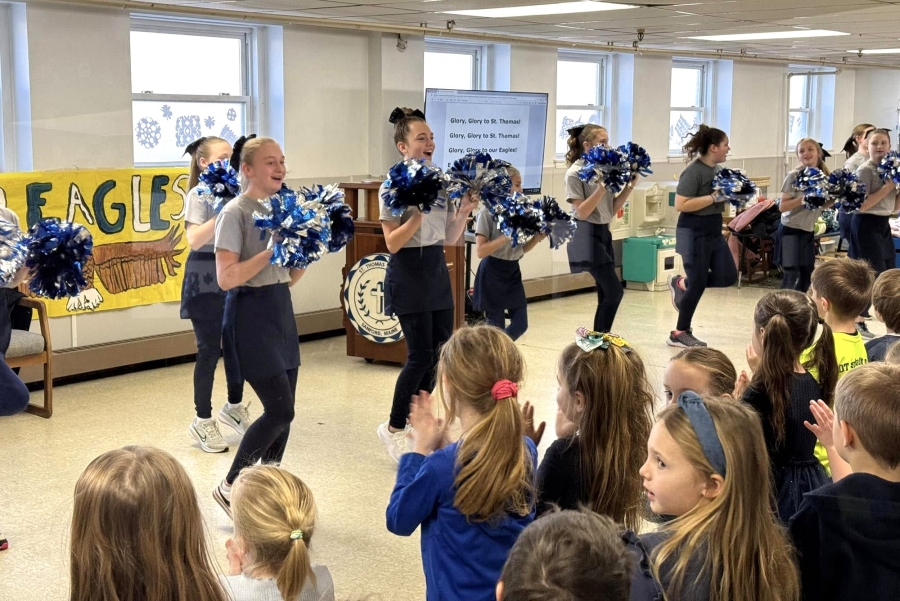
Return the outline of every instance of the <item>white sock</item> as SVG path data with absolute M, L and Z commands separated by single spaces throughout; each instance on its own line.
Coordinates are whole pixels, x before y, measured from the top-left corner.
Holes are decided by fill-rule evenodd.
M 199 425 L 201 423 L 206 422 L 213 421 L 213 417 L 207 418 L 203 418 L 195 417 L 194 421 L 195 425 Z

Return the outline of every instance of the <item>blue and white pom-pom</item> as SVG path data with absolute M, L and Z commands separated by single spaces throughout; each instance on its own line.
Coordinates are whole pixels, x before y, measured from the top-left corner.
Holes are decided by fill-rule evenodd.
M 496 203 L 489 209 L 497 219 L 498 227 L 503 235 L 511 239 L 511 246 L 516 247 L 525 243 L 532 237 L 541 233 L 544 229 L 543 213 L 525 195 L 518 193 L 513 193 L 510 197 Z
M 742 170 L 723 168 L 715 177 L 712 183 L 713 190 L 720 194 L 734 206 L 737 208 L 742 208 L 757 195 L 757 187 L 746 175 Z
M 272 234 L 270 245 L 273 251 L 271 263 L 292 269 L 304 269 L 327 253 L 327 242 L 329 234 L 329 225 L 327 216 L 321 204 L 307 202 L 286 185 L 276 194 L 260 203 L 267 209 L 265 213 L 257 211 L 253 216 L 257 227 Z
M 325 186 L 317 185 L 310 188 L 302 188 L 298 191 L 305 199 L 307 203 L 318 204 L 323 207 L 329 222 L 329 234 L 327 242 L 328 252 L 333 253 L 338 252 L 345 247 L 354 236 L 355 224 L 351 214 L 351 207 L 345 203 L 345 196 L 342 190 L 335 184 Z
M 584 164 L 577 174 L 582 181 L 590 183 L 601 182 L 605 188 L 614 194 L 620 193 L 632 178 L 628 156 L 620 149 L 599 145 L 590 149 L 582 155 Z
M 432 163 L 422 159 L 410 159 L 400 162 L 391 167 L 388 177 L 384 183 L 386 189 L 382 194 L 382 200 L 394 216 L 401 216 L 409 207 L 418 207 L 422 213 L 429 213 L 434 206 L 443 207 L 444 201 L 441 193 L 444 185 L 443 174 L 439 168 Z
M 240 185 L 237 172 L 230 165 L 228 160 L 212 162 L 199 176 L 198 194 L 200 198 L 211 205 L 217 215 L 226 203 L 240 194 Z
M 824 206 L 828 200 L 828 179 L 824 172 L 814 167 L 806 167 L 798 173 L 795 186 L 797 190 L 803 194 L 802 204 L 805 209 L 810 210 L 816 210 Z
M 535 200 L 533 204 L 542 213 L 543 225 L 542 233 L 548 236 L 551 248 L 556 249 L 563 245 L 574 237 L 577 225 L 571 212 L 567 212 L 562 209 L 554 197 L 544 196 Z
M 630 142 L 617 148 L 618 150 L 626 156 L 626 161 L 628 162 L 630 171 L 633 177 L 636 174 L 646 177 L 654 172 L 650 169 L 651 163 L 651 158 L 645 149 L 639 145 L 633 142 Z
M 28 284 L 30 291 L 37 295 L 52 299 L 76 296 L 87 286 L 82 270 L 87 260 L 92 254 L 92 236 L 84 226 L 54 218 L 46 218 L 36 223 L 28 232 L 26 266 L 32 272 Z
M 851 213 L 857 211 L 863 204 L 867 195 L 866 185 L 860 181 L 853 171 L 841 168 L 836 170 L 829 174 L 827 184 L 829 199 L 835 203 L 835 208 L 845 213 Z
M 900 155 L 895 151 L 889 151 L 882 159 L 879 163 L 877 170 L 878 174 L 884 182 L 889 181 L 896 185 L 900 185 Z
M 510 196 L 512 183 L 507 171 L 510 164 L 505 161 L 493 159 L 488 153 L 480 152 L 472 152 L 453 162 L 444 175 L 446 191 L 450 200 L 457 203 L 470 191 L 474 191 L 488 206 Z
M 14 280 L 20 269 L 24 266 L 26 259 L 26 243 L 17 226 L 0 218 L 0 287 L 4 287 Z

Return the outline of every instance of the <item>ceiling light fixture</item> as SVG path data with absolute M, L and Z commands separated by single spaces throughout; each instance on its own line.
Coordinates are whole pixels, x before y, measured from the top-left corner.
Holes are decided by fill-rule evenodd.
M 849 33 L 827 30 L 805 29 L 795 29 L 786 31 L 719 35 L 705 36 L 690 36 L 685 39 L 692 39 L 710 41 L 751 41 L 781 39 L 793 39 L 819 37 L 843 36 L 850 35 Z
M 442 11 L 448 14 L 453 14 L 478 17 L 499 18 L 569 14 L 639 8 L 634 5 L 587 1 L 561 3 L 486 9 L 451 11 Z

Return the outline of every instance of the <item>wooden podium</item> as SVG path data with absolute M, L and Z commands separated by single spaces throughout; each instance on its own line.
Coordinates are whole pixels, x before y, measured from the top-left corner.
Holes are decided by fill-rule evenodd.
M 347 204 L 351 207 L 355 221 L 355 235 L 346 248 L 346 261 L 342 273 L 344 279 L 341 286 L 340 297 L 346 334 L 348 356 L 364 358 L 367 362 L 382 361 L 402 364 L 406 362 L 407 348 L 405 341 L 382 343 L 375 342 L 359 334 L 348 316 L 344 296 L 344 290 L 349 272 L 361 258 L 374 253 L 389 254 L 379 218 L 379 203 L 378 192 L 381 182 L 363 182 L 361 183 L 342 183 L 338 186 L 344 191 Z M 455 327 L 463 325 L 465 317 L 465 264 L 464 247 L 461 241 L 459 245 L 445 247 L 445 255 L 450 276 L 455 309 Z M 360 197 L 362 197 L 362 214 L 360 210 Z

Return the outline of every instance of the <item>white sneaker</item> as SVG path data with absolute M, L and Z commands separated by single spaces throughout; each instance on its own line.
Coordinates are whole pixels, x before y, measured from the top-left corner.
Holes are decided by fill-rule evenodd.
M 218 485 L 217 485 L 213 492 L 213 498 L 222 508 L 231 519 L 232 513 L 230 505 L 230 498 L 231 490 L 230 488 L 226 490 L 223 486 L 224 485 L 224 481 Z
M 235 430 L 239 435 L 243 436 L 251 424 L 250 414 L 248 408 L 251 402 L 247 401 L 239 404 L 234 404 L 226 403 L 220 411 L 218 418 L 222 423 L 229 426 Z
M 389 456 L 399 463 L 400 457 L 409 451 L 409 440 L 407 436 L 409 427 L 397 432 L 391 432 L 389 428 L 389 422 L 384 422 L 378 426 L 376 432 L 378 437 L 381 441 L 386 446 Z
M 203 419 L 195 418 L 190 425 L 189 432 L 192 437 L 199 443 L 202 450 L 209 453 L 215 453 L 226 452 L 229 448 L 227 444 L 224 440 L 218 428 L 216 421 L 211 418 L 207 419 Z

